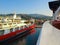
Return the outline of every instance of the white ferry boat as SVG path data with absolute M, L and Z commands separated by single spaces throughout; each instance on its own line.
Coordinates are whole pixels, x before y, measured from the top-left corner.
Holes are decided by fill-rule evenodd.
M 24 34 L 22 33 L 25 33 L 34 29 L 35 28 L 35 24 L 32 23 L 27 21 L 28 20 L 21 20 L 21 17 L 17 17 L 15 13 L 13 16 L 1 17 L 0 18 L 0 42 L 2 42 L 6 40 L 10 40 L 17 37 L 17 36 L 22 35 Z M 31 19 L 31 21 L 32 21 L 32 20 Z M 26 24 L 26 22 L 27 22 L 27 23 Z

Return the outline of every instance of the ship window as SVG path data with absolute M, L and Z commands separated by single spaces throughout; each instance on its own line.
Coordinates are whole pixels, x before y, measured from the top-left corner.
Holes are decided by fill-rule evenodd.
M 12 25 L 12 23 L 9 23 L 9 25 Z
M 8 24 L 3 24 L 6 25 Z
M 15 24 L 17 23 L 12 23 Z
M 19 30 L 22 30 L 20 28 L 19 26 Z
M 29 26 L 25 25 L 25 29 L 26 28 Z
M 16 27 L 15 30 L 17 30 Z
M 19 30 L 19 27 L 17 27 L 17 30 Z
M 16 27 L 15 30 L 19 30 L 19 27 Z
M 10 33 L 10 30 L 8 29 L 7 28 L 4 32 L 4 34 L 6 34 Z
M 59 19 L 59 17 L 56 18 Z
M 10 32 L 13 32 L 13 28 L 12 29 L 11 27 Z
M 3 35 L 4 34 L 4 30 L 0 30 L 0 35 Z
M 13 28 L 13 32 L 15 32 L 15 28 Z
M 23 26 L 21 26 L 21 29 L 23 29 Z

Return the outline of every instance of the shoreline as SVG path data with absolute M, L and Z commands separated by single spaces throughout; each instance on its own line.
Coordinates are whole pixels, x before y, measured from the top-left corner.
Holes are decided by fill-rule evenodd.
M 35 28 L 42 28 L 42 25 L 36 25 Z

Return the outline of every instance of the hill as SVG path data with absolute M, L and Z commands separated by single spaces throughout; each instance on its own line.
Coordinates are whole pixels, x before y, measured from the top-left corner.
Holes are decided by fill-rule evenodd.
M 28 19 L 32 18 L 37 19 L 52 19 L 52 17 L 43 15 L 41 14 L 17 14 L 15 15 L 20 16 L 24 19 Z M 13 16 L 15 14 L 0 14 L 0 16 Z

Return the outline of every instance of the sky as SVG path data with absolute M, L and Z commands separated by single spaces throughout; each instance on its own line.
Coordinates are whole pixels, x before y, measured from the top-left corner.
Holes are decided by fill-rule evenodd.
M 5 14 L 12 13 L 16 12 L 17 13 L 30 14 L 41 14 L 45 15 L 50 16 L 52 15 L 52 11 L 49 9 L 48 2 L 50 1 L 54 1 L 52 0 L 0 0 L 0 14 Z

